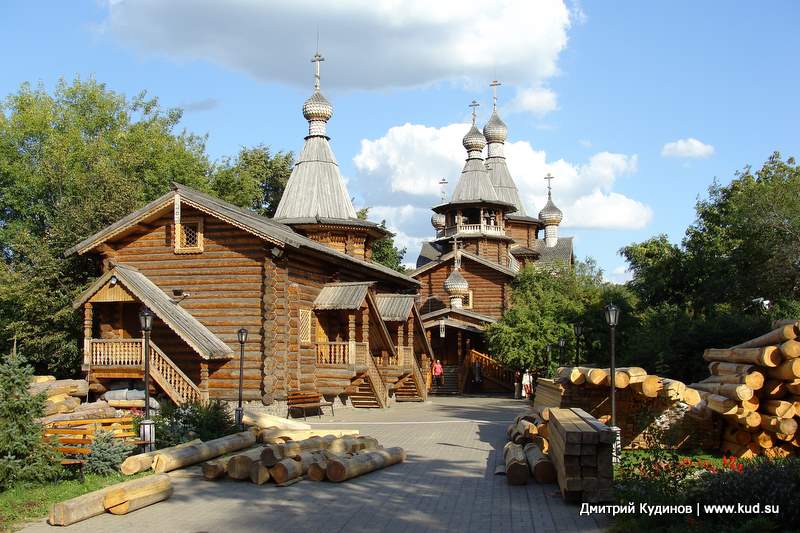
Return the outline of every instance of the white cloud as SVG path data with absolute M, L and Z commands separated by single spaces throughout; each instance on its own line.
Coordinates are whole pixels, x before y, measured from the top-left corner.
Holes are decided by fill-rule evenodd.
M 260 79 L 310 86 L 311 79 L 310 58 L 314 51 L 316 31 L 319 27 L 321 50 L 327 61 L 323 64 L 323 87 L 370 88 L 419 86 L 444 81 L 484 84 L 498 72 L 506 84 L 519 87 L 537 87 L 558 72 L 557 62 L 560 52 L 565 48 L 572 17 L 582 20 L 581 10 L 570 10 L 563 0 L 540 0 L 536 2 L 465 0 L 436 1 L 346 0 L 323 2 L 307 0 L 170 0 L 107 0 L 107 17 L 100 26 L 100 30 L 146 52 L 161 54 L 178 59 L 207 60 L 246 72 Z
M 695 138 L 689 138 L 681 139 L 671 142 L 666 143 L 662 148 L 661 155 L 665 157 L 694 158 L 705 158 L 713 155 L 715 150 L 712 145 L 706 144 Z
M 557 96 L 555 92 L 545 87 L 534 87 L 536 88 L 520 89 L 515 98 L 508 104 L 508 110 L 512 112 L 529 112 L 541 116 L 558 108 Z
M 632 272 L 628 269 L 627 265 L 622 265 L 612 269 L 610 275 L 603 276 L 606 280 L 614 283 L 623 284 L 631 280 L 632 278 Z
M 422 242 L 429 239 L 433 232 L 430 223 L 430 207 L 439 201 L 439 179 L 447 177 L 451 192 L 460 174 L 466 155 L 460 142 L 468 128 L 468 124 L 452 124 L 438 128 L 409 123 L 391 128 L 381 138 L 361 140 L 361 151 L 353 158 L 357 171 L 353 187 L 363 193 L 367 205 L 374 205 L 370 217 L 374 220 L 386 219 L 391 230 L 397 233 L 397 241 L 408 248 L 407 260 L 415 260 Z M 563 159 L 549 160 L 545 151 L 536 149 L 527 141 L 506 143 L 505 151 L 510 171 L 516 182 L 529 213 L 535 216 L 546 201 L 546 183 L 543 178 L 548 172 L 557 177 L 553 183 L 555 203 L 565 212 L 563 226 L 577 228 L 638 229 L 652 221 L 653 213 L 649 206 L 613 190 L 617 178 L 638 172 L 638 157 L 634 155 L 599 151 L 582 163 L 573 163 Z

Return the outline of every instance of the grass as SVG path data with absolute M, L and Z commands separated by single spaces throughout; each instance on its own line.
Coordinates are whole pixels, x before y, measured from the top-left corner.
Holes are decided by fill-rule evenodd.
M 0 532 L 4 533 L 12 531 L 26 522 L 42 519 L 48 515 L 52 504 L 66 500 L 124 481 L 151 474 L 151 471 L 132 476 L 128 476 L 118 473 L 105 476 L 93 474 L 86 474 L 84 483 L 77 479 L 67 479 L 43 484 L 31 483 L 20 483 L 0 493 Z

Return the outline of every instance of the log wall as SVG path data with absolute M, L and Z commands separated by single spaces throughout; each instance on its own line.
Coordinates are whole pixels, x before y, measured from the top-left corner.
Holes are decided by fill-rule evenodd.
M 134 266 L 170 296 L 173 289 L 180 289 L 191 295 L 179 303 L 211 331 L 232 348 L 235 356 L 228 360 L 208 361 L 209 398 L 233 399 L 238 395 L 239 359 L 238 328 L 245 327 L 250 331 L 245 345 L 244 378 L 244 395 L 247 400 L 260 399 L 262 380 L 262 300 L 263 268 L 265 252 L 263 242 L 258 238 L 216 219 L 184 206 L 182 216 L 186 218 L 204 217 L 204 248 L 202 253 L 176 254 L 173 245 L 173 222 L 172 213 L 152 223 L 149 232 L 125 236 L 115 244 L 117 261 Z M 154 341 L 199 385 L 201 358 L 190 350 L 172 332 L 156 328 L 153 334 Z
M 512 220 L 506 220 L 505 229 L 506 227 L 506 235 L 514 239 L 515 243 L 525 247 L 531 248 L 537 236 L 536 224 L 520 222 L 516 222 Z
M 507 307 L 510 294 L 509 277 L 495 270 L 465 258 L 462 258 L 461 272 L 469 284 L 473 297 L 471 311 L 495 318 L 499 318 Z M 452 271 L 453 267 L 452 261 L 437 266 L 415 277 L 422 283 L 420 313 L 424 314 L 444 308 L 449 306 L 449 298 L 444 288 L 444 282 Z

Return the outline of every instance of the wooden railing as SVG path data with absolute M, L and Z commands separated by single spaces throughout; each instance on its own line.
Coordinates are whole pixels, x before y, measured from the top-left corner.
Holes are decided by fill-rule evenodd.
M 151 375 L 175 402 L 179 404 L 185 403 L 189 401 L 201 401 L 203 398 L 201 391 L 170 358 L 165 355 L 158 346 L 151 341 L 150 344 L 150 365 Z
M 505 231 L 504 225 L 478 224 L 460 224 L 458 225 L 449 226 L 437 232 L 437 237 L 447 237 L 459 234 L 497 234 L 502 235 Z
M 488 378 L 496 383 L 514 390 L 514 371 L 487 355 L 471 349 L 465 358 L 461 368 L 460 385 L 460 389 L 463 393 L 466 383 L 466 379 L 476 362 L 480 364 L 482 378 Z
M 326 343 L 317 343 L 317 363 L 322 364 L 330 364 L 345 365 L 351 363 L 349 356 L 349 342 L 328 342 Z
M 90 365 L 94 366 L 113 367 L 117 366 L 142 367 L 144 362 L 143 355 L 143 339 L 87 339 L 90 344 Z
M 373 358 L 373 357 L 368 356 L 364 358 L 366 365 L 367 373 L 376 398 L 381 407 L 384 408 L 388 406 L 388 390 L 384 382 L 384 378 L 380 373 Z
M 418 362 L 413 352 L 413 347 L 405 347 L 411 352 L 405 354 L 404 364 L 404 368 L 410 371 L 418 392 L 424 402 L 427 398 L 428 385 L 420 369 Z

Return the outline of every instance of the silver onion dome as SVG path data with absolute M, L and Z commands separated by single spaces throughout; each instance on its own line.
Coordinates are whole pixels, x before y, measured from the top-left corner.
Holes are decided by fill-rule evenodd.
M 303 105 L 303 115 L 307 121 L 320 121 L 327 122 L 331 117 L 333 112 L 333 108 L 329 101 L 323 96 L 319 90 L 315 90 L 311 97 L 306 100 Z
M 506 125 L 499 116 L 494 109 L 489 121 L 485 125 L 483 129 L 483 135 L 488 143 L 504 143 L 507 138 L 508 129 Z
M 445 281 L 444 286 L 445 291 L 451 296 L 467 296 L 469 292 L 469 285 L 467 281 L 460 272 L 458 269 L 452 271 Z
M 546 204 L 539 213 L 539 218 L 545 226 L 550 225 L 559 225 L 563 218 L 563 214 L 561 210 L 554 205 L 549 193 L 548 196 L 548 200 Z
M 463 146 L 468 152 L 477 151 L 482 151 L 486 145 L 486 139 L 474 124 L 473 124 L 463 139 Z
M 433 227 L 437 230 L 442 230 L 446 227 L 446 222 L 445 215 L 441 213 L 434 213 L 431 217 L 431 223 Z

